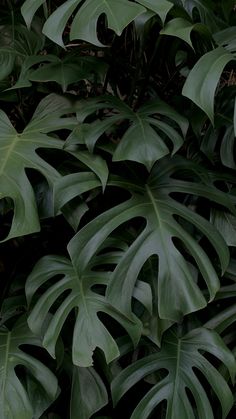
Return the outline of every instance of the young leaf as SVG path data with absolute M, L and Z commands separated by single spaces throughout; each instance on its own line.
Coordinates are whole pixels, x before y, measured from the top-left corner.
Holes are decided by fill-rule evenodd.
M 214 124 L 214 99 L 215 93 L 222 71 L 227 64 L 234 59 L 234 56 L 221 47 L 219 47 L 211 51 L 202 56 L 190 72 L 185 83 L 182 91 L 183 95 L 190 99 L 206 113 L 213 124 Z
M 194 409 L 186 391 L 186 387 L 189 390 L 196 404 L 196 408 L 199 418 L 204 419 L 214 419 L 214 414 L 213 407 L 209 399 L 209 393 L 205 390 L 196 373 L 196 370 L 200 371 L 204 376 L 219 400 L 222 408 L 222 417 L 225 419 L 233 404 L 233 396 L 227 383 L 218 371 L 207 359 L 202 352 L 210 353 L 220 360 L 226 366 L 230 373 L 232 381 L 234 380 L 236 369 L 236 365 L 234 357 L 217 333 L 203 328 L 191 330 L 185 337 L 180 338 L 174 330 L 167 332 L 160 351 L 154 354 L 145 357 L 135 362 L 122 371 L 114 380 L 112 384 L 112 394 L 115 405 L 125 393 L 141 379 L 156 371 L 165 370 L 165 376 L 158 381 L 141 400 L 132 414 L 131 419 L 147 419 L 158 405 L 165 400 L 167 401 L 167 407 L 165 415 L 165 419 L 169 419 L 174 417 L 184 419 L 193 419 L 195 416 Z

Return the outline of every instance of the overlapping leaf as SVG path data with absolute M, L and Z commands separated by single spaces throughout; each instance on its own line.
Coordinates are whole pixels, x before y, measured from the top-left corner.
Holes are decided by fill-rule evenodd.
M 193 257 L 206 283 L 209 293 L 209 300 L 213 299 L 219 287 L 219 280 L 211 262 L 201 246 L 176 219 L 178 216 L 194 226 L 206 236 L 215 249 L 220 259 L 222 271 L 226 270 L 229 260 L 229 254 L 228 249 L 222 237 L 210 223 L 184 205 L 169 196 L 174 192 L 199 195 L 225 206 L 234 211 L 235 198 L 229 196 L 218 190 L 212 185 L 208 175 L 202 168 L 184 160 L 174 159 L 164 159 L 156 165 L 146 185 L 138 185 L 123 179 L 110 181 L 110 185 L 121 187 L 132 192 L 132 197 L 123 203 L 103 213 L 93 220 L 77 233 L 70 243 L 69 248 L 72 257 L 75 261 L 78 272 L 83 272 L 89 262 L 109 234 L 124 223 L 138 217 L 144 218 L 146 224 L 143 230 L 125 253 L 117 265 L 107 289 L 107 300 L 124 313 L 131 314 L 131 300 L 135 283 L 141 269 L 145 262 L 153 255 L 157 255 L 159 260 L 158 273 L 158 304 L 159 314 L 161 318 L 173 320 L 181 319 L 183 315 L 200 309 L 206 306 L 207 302 L 194 278 L 184 255 L 180 252 L 173 239 L 177 238 Z M 184 167 L 191 173 L 199 173 L 200 182 L 190 182 L 173 178 L 174 173 Z
M 71 260 L 58 256 L 47 256 L 41 259 L 35 266 L 26 283 L 26 294 L 29 302 L 40 287 L 48 281 L 58 275 L 63 275 L 62 279 L 58 280 L 52 285 L 48 289 L 38 300 L 33 309 L 28 319 L 30 327 L 35 333 L 40 334 L 42 330 L 47 314 L 59 297 L 66 291 L 70 291 L 58 308 L 54 314 L 44 334 L 43 345 L 54 358 L 55 354 L 55 346 L 63 325 L 71 311 L 75 308 L 76 318 L 73 334 L 72 355 L 74 365 L 85 367 L 91 366 L 93 362 L 93 352 L 98 346 L 104 353 L 108 364 L 119 355 L 119 350 L 115 340 L 99 318 L 98 313 L 105 313 L 120 323 L 132 338 L 134 343 L 137 343 L 141 333 L 139 321 L 132 316 L 127 317 L 112 306 L 103 296 L 92 290 L 95 285 L 106 285 L 110 274 L 89 269 L 93 266 L 88 267 L 83 271 L 78 272 L 76 260 L 77 258 L 77 253 L 73 243 L 68 247 L 71 255 Z M 100 264 L 104 262 L 103 257 L 101 257 Z
M 44 64 L 37 69 L 30 72 L 29 76 L 29 80 L 33 81 L 37 81 L 44 82 L 54 81 L 59 84 L 64 92 L 67 90 L 68 85 L 80 81 L 80 80 L 91 79 L 94 74 L 105 73 L 106 68 L 106 64 L 101 62 L 94 57 L 76 57 L 70 55 L 63 60 L 56 57 L 53 62 Z M 47 60 L 47 57 L 44 58 Z
M 115 405 L 125 393 L 140 380 L 154 372 L 165 370 L 165 377 L 159 379 L 149 392 L 142 398 L 132 415 L 130 419 L 147 419 L 158 405 L 163 401 L 167 401 L 167 407 L 165 415 L 165 419 L 170 419 L 176 417 L 183 419 L 194 419 L 196 416 L 202 419 L 213 419 L 215 416 L 213 407 L 209 398 L 209 394 L 200 381 L 196 372 L 200 371 L 204 376 L 219 400 L 222 408 L 222 418 L 226 417 L 233 404 L 233 396 L 229 387 L 226 381 L 214 366 L 207 360 L 202 351 L 212 354 L 221 361 L 225 365 L 229 372 L 232 380 L 234 380 L 236 369 L 236 365 L 234 357 L 217 333 L 203 328 L 191 330 L 185 337 L 180 338 L 174 330 L 167 332 L 163 341 L 161 350 L 154 354 L 145 357 L 135 362 L 122 371 L 114 380 L 112 384 L 112 392 Z M 196 404 L 195 409 L 185 389 L 188 389 Z
M 97 36 L 97 26 L 99 17 L 104 13 L 107 18 L 107 27 L 114 30 L 117 35 L 121 35 L 124 28 L 138 16 L 144 13 L 148 10 L 155 12 L 164 21 L 168 12 L 172 7 L 171 2 L 164 0 L 157 2 L 153 0 L 140 0 L 135 3 L 127 0 L 104 0 L 100 2 L 96 0 L 86 0 L 81 6 L 82 0 L 68 0 L 60 6 L 50 15 L 45 24 L 43 30 L 44 34 L 58 44 L 64 47 L 63 36 L 63 32 L 70 17 L 79 5 L 80 7 L 75 15 L 70 30 L 70 40 L 81 39 L 89 42 L 95 45 L 101 46 L 102 45 Z M 23 5 L 21 11 L 27 25 L 30 26 L 33 17 L 38 8 L 46 1 L 40 0 L 34 1 L 30 0 L 26 0 Z
M 83 368 L 74 366 L 73 369 L 72 387 L 71 392 L 70 415 L 70 419 L 77 419 L 79 413 L 80 419 L 89 419 L 92 415 L 103 407 L 108 403 L 108 397 L 106 388 L 99 375 L 93 367 Z
M 196 19 L 196 10 L 198 13 L 200 22 L 207 25 L 207 26 L 213 33 L 217 31 L 222 26 L 220 26 L 222 22 L 221 21 L 216 15 L 214 12 L 215 10 L 215 3 L 211 0 L 180 0 L 180 2 L 181 2 L 183 7 L 186 11 L 191 17 Z M 177 0 L 177 4 L 179 1 Z
M 37 149 L 42 148 L 61 149 L 63 143 L 58 139 L 46 135 L 45 133 L 63 128 L 71 128 L 75 123 L 73 118 L 60 118 L 69 108 L 69 101 L 58 96 L 51 95 L 42 100 L 35 112 L 30 122 L 22 133 L 18 133 L 4 112 L 0 110 L 0 198 L 9 198 L 13 201 L 14 209 L 14 214 L 10 230 L 5 240 L 14 237 L 31 233 L 39 230 L 40 228 L 33 189 L 25 172 L 26 168 L 34 169 L 40 172 L 47 180 L 50 186 L 60 176 L 57 171 L 37 154 Z
M 21 67 L 32 55 L 36 55 L 43 47 L 44 41 L 43 36 L 36 35 L 33 31 L 28 30 L 22 25 L 14 25 L 14 37 L 11 27 L 7 25 L 1 28 L 0 41 L 0 59 L 1 63 L 0 80 L 2 80 L 8 76 L 12 71 L 15 65 Z
M 193 47 L 191 39 L 191 35 L 192 31 L 196 31 L 205 35 L 209 37 L 211 35 L 210 34 L 207 27 L 201 24 L 195 24 L 185 19 L 181 18 L 175 18 L 168 22 L 165 26 L 160 32 L 161 35 L 166 35 L 178 37 L 186 42 L 193 48 Z
M 172 152 L 173 155 L 181 146 L 188 128 L 188 124 L 187 120 L 168 105 L 160 100 L 156 100 L 147 104 L 142 106 L 137 112 L 133 111 L 129 106 L 117 98 L 110 96 L 104 97 L 79 102 L 76 106 L 77 110 L 77 117 L 80 124 L 69 137 L 66 144 L 68 145 L 81 143 L 85 143 L 90 151 L 92 151 L 98 139 L 106 132 L 111 132 L 116 131 L 117 124 L 125 120 L 129 121 L 130 125 L 123 135 L 114 152 L 113 157 L 113 161 L 130 160 L 136 161 L 145 164 L 149 171 L 155 162 L 171 152 L 165 142 L 169 140 L 173 143 Z M 88 124 L 86 123 L 81 124 L 88 116 L 99 110 L 104 109 L 104 117 Z
M 12 330 L 1 329 L 0 334 L 0 388 L 1 386 L 0 400 L 1 418 L 4 419 L 38 419 L 48 407 L 56 398 L 59 391 L 56 376 L 41 362 L 21 349 L 20 348 L 21 345 L 33 345 L 41 347 L 41 343 L 39 338 L 32 334 L 27 325 L 26 319 L 22 317 L 17 322 Z M 37 404 L 34 404 L 30 392 L 27 391 L 21 378 L 15 371 L 17 366 L 21 366 L 25 367 L 27 375 L 30 374 L 34 380 L 34 389 L 38 396 Z
M 214 99 L 217 86 L 224 68 L 228 63 L 234 59 L 234 56 L 222 47 L 219 47 L 203 55 L 195 65 L 191 71 L 185 83 L 182 91 L 183 95 L 189 98 L 207 114 L 213 124 L 214 124 Z

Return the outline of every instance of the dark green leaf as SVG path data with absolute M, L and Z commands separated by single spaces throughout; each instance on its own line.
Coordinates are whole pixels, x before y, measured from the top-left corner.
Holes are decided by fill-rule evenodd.
M 47 408 L 56 398 L 59 390 L 56 377 L 52 373 L 44 364 L 25 352 L 19 348 L 22 345 L 32 345 L 41 346 L 40 339 L 34 335 L 30 331 L 24 318 L 20 318 L 15 325 L 12 331 L 4 330 L 0 331 L 0 359 L 1 369 L 0 380 L 1 388 L 0 401 L 1 415 L 2 419 L 31 419 L 33 418 L 38 419 Z M 31 389 L 28 395 L 20 377 L 16 375 L 15 368 L 19 365 L 24 366 L 28 374 L 32 376 L 35 391 L 38 396 L 38 401 L 36 396 L 33 401 L 36 402 L 36 406 L 32 404 Z
M 190 99 L 197 105 L 207 114 L 213 124 L 214 122 L 214 102 L 215 92 L 222 72 L 224 68 L 228 63 L 234 59 L 234 56 L 232 55 L 223 48 L 219 46 L 219 48 L 213 50 L 202 56 L 192 69 L 185 83 L 182 91 L 183 95 Z
M 150 391 L 144 396 L 132 414 L 131 419 L 148 418 L 153 411 L 163 400 L 167 400 L 167 407 L 165 415 L 165 419 L 176 417 L 183 419 L 194 419 L 195 415 L 192 404 L 189 399 L 185 389 L 188 388 L 196 404 L 197 413 L 199 418 L 204 419 L 213 419 L 215 416 L 209 398 L 209 393 L 207 393 L 196 374 L 197 369 L 203 374 L 217 396 L 221 404 L 222 410 L 222 418 L 226 417 L 233 404 L 233 396 L 227 383 L 218 371 L 205 357 L 202 353 L 202 351 L 212 354 L 225 364 L 231 375 L 233 381 L 236 369 L 236 365 L 234 357 L 217 333 L 203 328 L 193 330 L 180 339 L 174 331 L 167 332 L 163 341 L 161 351 L 143 358 L 135 362 L 122 371 L 114 380 L 112 384 L 112 392 L 115 405 L 126 392 L 134 385 L 143 378 L 156 371 L 163 370 L 168 373 L 154 385 Z

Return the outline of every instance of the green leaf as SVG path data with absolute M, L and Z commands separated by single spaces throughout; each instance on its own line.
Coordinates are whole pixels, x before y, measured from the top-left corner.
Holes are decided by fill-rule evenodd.
M 236 100 L 235 98 L 234 111 L 233 123 L 234 125 L 234 135 L 236 138 Z
M 126 0 L 119 0 L 119 3 L 115 0 L 104 0 L 98 3 L 97 0 L 86 0 L 79 9 L 75 15 L 71 25 L 70 36 L 70 40 L 79 39 L 84 40 L 98 46 L 102 46 L 97 37 L 97 22 L 99 18 L 103 13 L 106 15 L 107 19 L 108 28 L 114 30 L 117 35 L 121 35 L 124 28 L 139 15 L 145 12 L 145 8 L 139 5 Z M 76 8 L 81 2 L 81 0 L 68 0 L 54 11 L 46 22 L 43 29 L 43 33 L 59 45 L 64 46 L 62 35 L 63 31 L 68 20 Z
M 180 0 L 184 8 L 191 17 L 191 18 L 195 18 L 196 14 L 196 10 L 198 12 L 200 20 L 200 22 L 206 25 L 210 30 L 213 33 L 219 30 L 221 24 L 221 20 L 217 18 L 214 12 L 215 12 L 215 5 L 216 3 L 211 0 Z
M 172 9 L 173 5 L 171 2 L 164 0 L 158 0 L 158 2 L 155 0 L 137 0 L 138 4 L 139 3 L 148 9 L 154 12 L 160 17 L 163 24 L 164 24 L 167 15 L 170 10 Z
M 17 132 L 4 112 L 0 110 L 0 198 L 9 198 L 13 201 L 14 214 L 9 233 L 4 240 L 38 231 L 40 227 L 33 188 L 24 170 L 29 168 L 37 170 L 44 176 L 51 187 L 60 175 L 53 167 L 40 157 L 37 153 L 38 148 L 62 149 L 62 141 L 45 134 L 49 132 L 73 126 L 74 122 L 73 118 L 60 118 L 70 108 L 70 102 L 56 95 L 52 94 L 42 100 L 38 106 L 31 120 L 22 133 Z
M 236 50 L 235 32 L 236 28 L 235 26 L 231 27 L 230 27 L 223 30 L 214 34 L 213 37 L 215 41 L 218 45 L 223 47 L 230 52 L 235 52 Z
M 213 124 L 214 124 L 214 98 L 216 90 L 222 71 L 227 64 L 235 58 L 223 48 L 219 47 L 203 55 L 195 65 L 187 78 L 182 91 L 183 95 L 190 99 L 206 113 Z
M 71 151 L 70 149 L 66 149 L 69 153 L 75 157 L 94 172 L 100 180 L 104 191 L 105 189 L 109 173 L 106 161 L 99 155 L 93 154 L 86 151 L 78 150 L 80 151 Z
M 87 172 L 78 173 L 70 174 L 61 178 L 55 183 L 54 192 L 54 204 L 56 213 L 66 204 L 70 201 L 77 196 L 101 186 L 101 184 L 98 179 L 93 173 Z
M 85 368 L 78 367 L 74 367 L 73 370 L 72 386 L 71 391 L 70 414 L 70 419 L 78 419 L 78 411 L 80 419 L 89 419 L 92 415 L 98 411 L 108 403 L 108 397 L 106 388 L 103 382 L 98 374 L 93 367 Z
M 193 47 L 191 39 L 191 34 L 193 30 L 197 31 L 201 33 L 201 32 L 210 36 L 210 34 L 208 30 L 204 25 L 198 24 L 194 24 L 182 18 L 175 18 L 168 22 L 165 26 L 160 32 L 161 35 L 166 35 L 178 37 L 187 43 L 193 48 Z
M 76 8 L 81 2 L 83 0 L 67 0 L 52 13 L 47 20 L 44 25 L 43 29 L 43 33 L 47 36 L 53 41 L 64 48 L 64 44 L 62 36 L 63 36 L 63 32 L 68 21 L 70 17 L 73 13 Z
M 236 304 L 231 305 L 233 306 L 228 307 L 224 310 L 221 311 L 212 318 L 205 323 L 204 327 L 215 330 L 216 331 L 220 334 L 223 332 L 236 321 Z M 234 291 L 233 293 L 231 288 L 231 294 L 227 296 L 231 297 L 230 296 L 232 297 L 235 296 L 235 284 L 234 287 Z M 225 299 L 226 298 L 225 293 L 224 291 L 223 295 Z M 221 297 L 220 293 L 219 292 L 219 297 Z
M 202 373 L 219 400 L 222 408 L 222 417 L 225 419 L 233 404 L 233 396 L 227 383 L 218 371 L 207 359 L 204 355 L 204 352 L 210 353 L 224 363 L 231 375 L 231 379 L 234 379 L 236 369 L 236 365 L 234 357 L 217 333 L 203 328 L 191 330 L 185 337 L 180 338 L 174 330 L 167 332 L 160 351 L 154 354 L 145 357 L 135 362 L 122 371 L 114 380 L 112 384 L 112 394 L 115 405 L 126 392 L 140 380 L 152 373 L 161 370 L 165 370 L 165 376 L 159 379 L 158 381 L 141 400 L 132 414 L 131 419 L 148 418 L 156 407 L 163 401 L 167 400 L 167 407 L 165 415 L 165 419 L 169 419 L 174 417 L 184 419 L 196 418 L 194 409 L 186 391 L 186 387 L 190 392 L 195 401 L 198 417 L 202 419 L 212 419 L 215 417 L 213 407 L 209 399 L 209 392 L 206 392 L 196 373 L 196 370 Z
M 97 67 L 100 71 L 101 64 L 97 58 L 93 57 L 81 57 L 77 58 L 73 56 L 69 56 L 62 60 L 59 59 L 55 62 L 47 63 L 41 66 L 37 70 L 31 71 L 28 78 L 32 81 L 45 82 L 55 81 L 57 83 L 62 87 L 64 93 L 67 89 L 68 85 L 77 82 L 81 80 L 90 79 L 93 74 L 97 73 Z M 103 65 L 105 71 L 105 65 Z
M 234 169 L 236 169 L 236 165 L 234 159 L 234 147 L 235 139 L 234 128 L 232 125 L 228 127 L 227 128 L 223 136 L 220 149 L 220 155 L 222 163 L 227 167 Z M 216 139 L 220 138 L 216 136 Z
M 106 96 L 102 98 L 98 98 L 86 101 L 81 101 L 76 105 L 78 122 L 83 122 L 86 117 L 99 109 L 110 108 L 111 110 L 110 116 L 104 115 L 104 119 L 95 121 L 88 124 L 80 124 L 79 126 L 67 140 L 66 145 L 85 143 L 92 152 L 97 141 L 103 134 L 116 128 L 119 121 L 126 120 L 130 120 L 130 125 L 121 139 L 113 155 L 113 160 L 116 161 L 130 160 L 142 163 L 150 170 L 155 162 L 171 152 L 165 143 L 168 138 L 173 143 L 172 154 L 176 153 L 183 143 L 183 139 L 188 129 L 188 123 L 186 119 L 164 102 L 159 99 L 144 105 L 136 112 L 123 102 L 117 98 L 110 96 Z
M 3 328 L 0 332 L 0 371 L 1 369 L 0 380 L 1 391 L 0 398 L 1 419 L 38 419 L 56 398 L 59 390 L 56 378 L 50 370 L 41 362 L 21 349 L 20 348 L 21 345 L 33 345 L 41 347 L 41 343 L 39 338 L 31 333 L 24 318 L 19 319 L 11 332 Z M 16 373 L 15 369 L 19 365 L 25 367 L 27 375 L 30 374 L 34 383 L 35 392 L 38 394 L 38 400 L 39 406 L 31 403 L 31 395 L 27 391 L 21 377 Z
M 31 72 L 29 76 L 29 80 L 33 81 L 42 82 L 49 82 L 53 81 L 59 84 L 62 88 L 63 92 L 66 92 L 68 85 L 87 78 L 88 74 L 86 69 L 81 70 L 81 66 L 72 61 L 71 62 L 59 60 L 59 63 L 53 63 L 45 64 L 41 66 L 36 70 Z
M 106 363 L 110 362 L 119 356 L 119 350 L 117 344 L 108 330 L 97 315 L 102 312 L 113 318 L 120 323 L 131 337 L 134 343 L 137 344 L 141 331 L 141 325 L 137 318 L 132 315 L 128 317 L 110 305 L 103 295 L 97 293 L 91 288 L 99 284 L 106 285 L 109 278 L 109 273 L 107 273 L 91 270 L 93 263 L 83 272 L 78 272 L 76 265 L 77 256 L 74 244 L 70 242 L 68 248 L 71 260 L 58 256 L 47 256 L 42 258 L 35 266 L 32 272 L 26 282 L 26 295 L 29 303 L 34 295 L 41 286 L 59 275 L 63 275 L 63 279 L 55 280 L 52 285 L 49 284 L 45 293 L 38 298 L 27 321 L 31 329 L 35 333 L 44 335 L 43 345 L 54 358 L 55 356 L 55 346 L 62 328 L 68 316 L 72 310 L 76 309 L 75 313 L 76 317 L 73 334 L 72 355 L 73 363 L 78 366 L 87 367 L 93 365 L 93 352 L 97 346 L 105 353 Z M 58 307 L 47 327 L 46 330 L 43 330 L 46 317 L 48 312 L 58 299 L 65 291 L 70 291 L 63 301 Z M 95 257 L 95 265 L 98 266 L 98 261 Z M 105 262 L 101 256 L 100 264 Z
M 114 271 L 107 290 L 107 297 L 110 302 L 121 311 L 130 315 L 131 311 L 131 300 L 135 283 L 141 269 L 146 261 L 153 255 L 157 255 L 159 262 L 158 274 L 156 280 L 158 284 L 158 310 L 161 318 L 176 321 L 186 314 L 200 309 L 206 306 L 207 302 L 193 276 L 185 257 L 178 249 L 172 239 L 177 237 L 195 260 L 209 290 L 210 301 L 214 299 L 215 295 L 219 288 L 219 280 L 211 263 L 204 250 L 192 236 L 176 221 L 175 216 L 183 218 L 206 236 L 216 250 L 221 262 L 222 271 L 226 270 L 229 260 L 229 251 L 222 237 L 210 223 L 168 195 L 174 192 L 185 194 L 195 194 L 214 201 L 234 210 L 235 198 L 223 193 L 206 181 L 208 175 L 203 168 L 178 158 L 169 160 L 165 158 L 156 165 L 146 185 L 137 184 L 124 180 L 110 180 L 109 185 L 120 187 L 133 193 L 131 199 L 103 213 L 93 220 L 75 235 L 68 246 L 76 265 L 78 272 L 83 271 L 104 240 L 118 227 L 124 223 L 138 217 L 143 218 L 147 224 L 125 253 Z M 199 173 L 200 178 L 206 179 L 202 182 L 191 182 L 174 179 L 171 175 L 184 167 L 190 173 Z
M 32 71 L 32 67 L 35 65 L 40 64 L 44 62 L 56 63 L 60 61 L 59 58 L 53 55 L 47 54 L 49 55 L 44 56 L 38 55 L 32 55 L 28 57 L 26 57 L 22 64 L 21 69 L 18 80 L 16 82 L 12 87 L 7 89 L 8 90 L 21 89 L 23 88 L 32 86 L 32 84 L 29 78 Z
M 211 214 L 211 220 L 212 224 L 216 227 L 221 234 L 228 246 L 236 246 L 236 217 L 228 212 L 212 209 Z
M 0 48 L 0 80 L 4 80 L 12 71 L 14 66 L 16 53 L 9 51 L 4 51 L 4 49 L 2 48 Z
M 21 8 L 21 12 L 24 19 L 28 28 L 30 27 L 33 17 L 36 12 L 40 6 L 44 4 L 47 1 L 45 0 L 26 0 L 23 4 Z

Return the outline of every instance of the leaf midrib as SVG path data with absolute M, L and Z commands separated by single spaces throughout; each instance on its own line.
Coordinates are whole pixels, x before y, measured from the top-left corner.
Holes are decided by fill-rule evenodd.
M 172 408 L 175 404 L 175 400 L 178 389 L 179 376 L 180 362 L 181 343 L 181 342 L 180 338 L 178 341 L 177 348 L 176 368 L 176 371 L 174 381 L 174 389 L 172 401 Z M 173 412 L 172 418 L 175 419 L 173 415 L 175 414 Z M 172 413 L 174 410 L 175 409 L 172 409 Z
M 5 390 L 7 378 L 7 373 L 6 373 L 8 368 L 9 356 L 9 352 L 11 337 L 11 332 L 9 331 L 7 335 L 5 355 L 5 357 L 3 369 L 2 389 L 1 391 L 3 396 L 4 403 L 5 405 Z M 4 412 L 4 408 L 3 406 L 3 410 Z
M 9 146 L 8 147 L 8 151 L 7 151 L 4 159 L 3 160 L 2 164 L 0 168 L 0 175 L 2 175 L 9 159 L 11 154 L 13 151 L 16 145 L 19 140 L 19 134 L 16 134 L 13 139 L 13 140 Z

